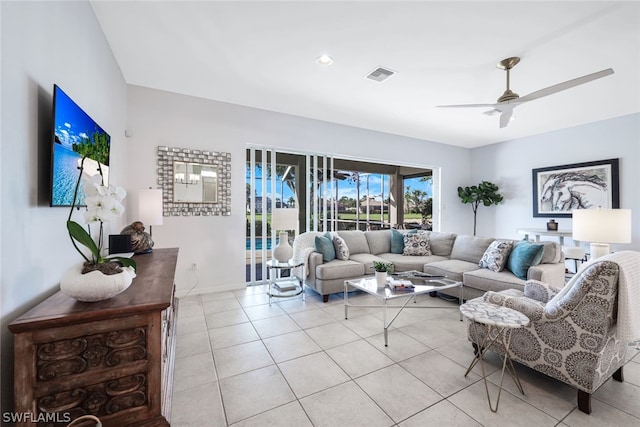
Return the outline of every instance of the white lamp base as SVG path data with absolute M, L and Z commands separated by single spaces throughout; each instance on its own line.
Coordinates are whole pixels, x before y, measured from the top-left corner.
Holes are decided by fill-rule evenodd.
M 590 251 L 591 259 L 596 259 L 610 253 L 610 245 L 606 243 L 591 243 L 590 246 Z

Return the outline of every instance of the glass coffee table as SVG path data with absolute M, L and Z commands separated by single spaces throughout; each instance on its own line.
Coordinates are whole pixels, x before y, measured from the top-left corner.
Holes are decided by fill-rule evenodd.
M 414 286 L 403 289 L 393 289 L 388 282 L 384 288 L 378 288 L 375 277 L 371 276 L 347 280 L 344 283 L 344 295 L 345 319 L 348 319 L 348 307 L 379 307 L 383 309 L 383 325 L 385 346 L 388 346 L 388 329 L 404 308 L 421 308 L 425 309 L 434 308 L 451 308 L 449 307 L 424 307 L 426 306 L 407 307 L 408 303 L 412 301 L 416 302 L 416 297 L 419 295 L 429 294 L 441 290 L 459 287 L 460 289 L 459 306 L 461 306 L 463 301 L 463 283 L 441 276 L 432 276 L 421 274 L 418 278 L 410 275 L 400 276 L 400 278 L 410 280 Z M 350 304 L 348 298 L 349 287 L 363 291 L 379 299 L 382 304 L 374 305 Z M 397 313 L 388 320 L 387 308 L 399 309 Z M 390 305 L 389 303 L 396 299 L 401 305 Z M 462 314 L 459 319 L 462 321 Z M 459 307 L 455 307 L 458 311 Z

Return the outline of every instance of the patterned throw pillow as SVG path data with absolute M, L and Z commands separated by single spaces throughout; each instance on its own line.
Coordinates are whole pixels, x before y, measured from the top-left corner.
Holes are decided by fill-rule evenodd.
M 429 241 L 429 234 L 417 233 L 415 234 L 404 234 L 404 244 L 403 255 L 418 256 L 431 256 L 431 251 Z
M 333 242 L 335 249 L 335 253 L 336 259 L 343 260 L 348 260 L 350 255 L 349 250 L 346 243 L 344 239 L 337 235 L 333 236 Z
M 479 262 L 479 266 L 497 272 L 502 271 L 505 267 L 510 254 L 513 248 L 513 241 L 502 241 L 494 240 L 486 250 L 483 256 Z

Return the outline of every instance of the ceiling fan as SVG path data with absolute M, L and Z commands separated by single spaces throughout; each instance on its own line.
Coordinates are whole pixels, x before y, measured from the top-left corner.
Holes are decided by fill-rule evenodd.
M 437 107 L 448 108 L 469 108 L 488 107 L 492 109 L 487 111 L 483 114 L 492 115 L 500 112 L 500 129 L 507 126 L 512 116 L 514 108 L 521 104 L 534 100 L 577 86 L 609 75 L 615 72 L 610 68 L 580 77 L 550 86 L 521 97 L 516 93 L 512 92 L 510 88 L 510 70 L 521 61 L 519 57 L 510 57 L 498 62 L 497 67 L 506 71 L 506 91 L 498 98 L 496 103 L 490 104 L 473 104 L 451 105 L 442 105 Z

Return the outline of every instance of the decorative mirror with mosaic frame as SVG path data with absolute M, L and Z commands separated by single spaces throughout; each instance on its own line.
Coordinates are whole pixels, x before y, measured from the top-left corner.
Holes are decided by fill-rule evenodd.
M 163 216 L 199 216 L 230 215 L 231 197 L 231 174 L 230 153 L 207 151 L 158 146 L 158 183 L 163 189 Z

